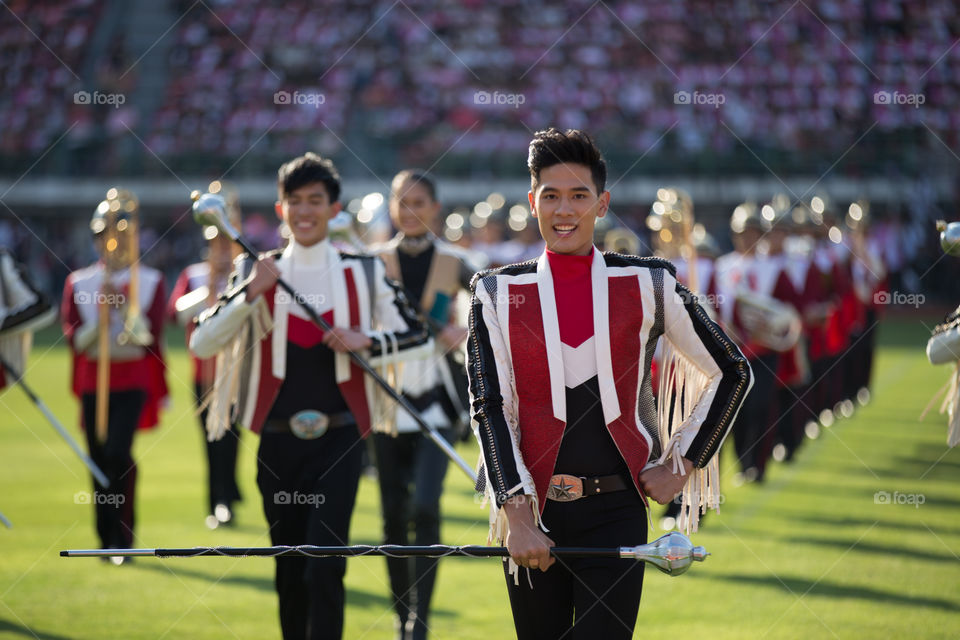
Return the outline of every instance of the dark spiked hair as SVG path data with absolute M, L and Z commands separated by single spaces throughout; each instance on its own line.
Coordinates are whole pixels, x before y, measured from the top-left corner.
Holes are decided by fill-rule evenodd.
M 325 186 L 331 203 L 337 202 L 340 196 L 341 188 L 340 176 L 332 161 L 311 152 L 308 152 L 302 156 L 293 159 L 282 165 L 278 171 L 278 192 L 281 199 L 285 196 L 300 188 L 310 184 L 321 183 Z
M 566 163 L 579 164 L 589 167 L 598 194 L 604 193 L 606 178 L 606 163 L 599 149 L 588 134 L 580 130 L 570 129 L 564 132 L 553 127 L 536 132 L 530 144 L 527 164 L 530 172 L 532 186 L 535 191 L 539 183 L 541 171 L 551 166 Z
M 396 196 L 399 188 L 403 183 L 409 181 L 414 184 L 420 184 L 426 189 L 432 201 L 437 201 L 437 190 L 435 181 L 425 171 L 418 169 L 406 169 L 399 172 L 393 179 L 391 185 L 391 190 Z

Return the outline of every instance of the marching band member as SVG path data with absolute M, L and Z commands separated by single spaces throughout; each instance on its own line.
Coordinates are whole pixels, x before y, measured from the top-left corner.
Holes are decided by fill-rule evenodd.
M 724 326 L 738 345 L 750 364 L 754 380 L 754 392 L 746 399 L 733 427 L 734 444 L 744 481 L 762 480 L 766 458 L 762 443 L 769 425 L 770 399 L 774 391 L 775 377 L 779 354 L 757 338 L 757 334 L 765 328 L 765 318 L 755 306 L 742 304 L 741 294 L 768 296 L 773 289 L 781 284 L 780 273 L 772 273 L 758 265 L 758 245 L 763 234 L 763 222 L 756 204 L 748 202 L 737 206 L 731 218 L 731 227 L 734 251 L 718 258 L 715 266 L 716 290 L 721 301 L 720 316 Z
M 817 226 L 818 243 L 814 256 L 815 263 L 822 273 L 826 288 L 830 293 L 831 308 L 825 324 L 825 347 L 827 366 L 823 381 L 822 399 L 827 417 L 839 417 L 842 403 L 846 400 L 844 375 L 846 368 L 842 363 L 843 357 L 850 344 L 850 330 L 852 301 L 855 297 L 851 284 L 849 250 L 843 242 L 842 233 L 836 224 L 836 217 L 826 196 L 816 196 L 811 199 L 810 207 Z
M 826 356 L 827 347 L 826 323 L 833 306 L 827 277 L 816 263 L 817 235 L 817 225 L 815 217 L 810 208 L 804 203 L 797 203 L 790 212 L 790 216 L 793 233 L 786 242 L 787 272 L 797 293 L 797 307 L 803 323 L 803 333 L 806 343 L 806 358 L 809 368 L 809 382 L 800 388 L 798 408 L 802 411 L 805 427 L 816 425 L 828 403 L 824 392 L 825 386 L 824 375 L 829 366 Z
M 412 303 L 434 326 L 437 350 L 424 360 L 407 362 L 404 367 L 403 393 L 424 419 L 450 443 L 456 440 L 454 424 L 466 419 L 466 398 L 461 399 L 456 378 L 464 369 L 463 359 L 457 360 L 468 331 L 455 323 L 455 302 L 459 291 L 469 290 L 469 283 L 476 270 L 468 261 L 464 251 L 438 239 L 434 234 L 441 208 L 433 179 L 416 170 L 405 170 L 396 175 L 391 184 L 389 211 L 392 222 L 398 233 L 392 240 L 369 251 L 384 260 L 387 276 L 401 285 Z M 448 460 L 443 451 L 421 433 L 419 427 L 407 413 L 401 410 L 396 417 L 396 433 L 374 433 L 373 440 L 381 499 L 385 544 L 408 544 L 411 527 L 416 546 L 438 544 L 440 540 L 440 501 Z M 437 558 L 386 558 L 394 605 L 399 618 L 400 638 L 427 638 L 429 608 L 437 572 Z
M 111 189 L 92 217 L 91 226 L 100 260 L 91 266 L 72 272 L 66 280 L 61 309 L 62 326 L 73 355 L 72 390 L 81 402 L 81 414 L 91 457 L 110 480 L 110 488 L 104 488 L 95 481 L 92 499 L 95 509 L 97 531 L 103 548 L 130 548 L 134 540 L 134 502 L 137 467 L 131 455 L 134 433 L 138 428 L 151 428 L 157 424 L 160 404 L 167 394 L 162 346 L 162 333 L 165 311 L 165 285 L 161 272 L 139 263 L 137 224 L 138 203 L 132 193 L 124 190 Z M 125 559 L 120 557 L 111 559 L 118 565 Z
M 605 190 L 606 164 L 591 138 L 581 131 L 538 131 L 530 145 L 528 164 L 531 176 L 530 208 L 547 246 L 539 259 L 481 272 L 474 279 L 468 350 L 472 415 L 483 455 L 486 492 L 491 501 L 492 537 L 505 541 L 511 555 L 506 578 L 518 638 L 559 638 L 572 630 L 607 639 L 632 637 L 642 589 L 643 566 L 610 560 L 580 560 L 556 565 L 548 550 L 552 545 L 613 546 L 642 543 L 647 538 L 646 495 L 666 504 L 683 488 L 686 525 L 695 528 L 700 508 L 719 502 L 716 454 L 750 386 L 751 372 L 743 355 L 676 280 L 674 268 L 666 260 L 599 253 L 592 244 L 595 220 L 607 212 L 611 195 Z M 659 404 L 655 407 L 650 381 L 650 362 L 659 341 L 665 355 Z M 519 580 L 517 565 L 529 569 Z
M 802 322 L 799 309 L 802 305 L 801 296 L 791 277 L 790 267 L 791 257 L 786 250 L 787 239 L 792 226 L 789 198 L 779 193 L 770 204 L 764 206 L 762 215 L 766 231 L 761 253 L 762 258 L 753 264 L 759 275 L 767 275 L 760 280 L 774 285 L 765 293 L 792 311 L 794 320 L 798 329 L 794 340 L 784 340 L 779 350 L 779 356 L 775 373 L 775 391 L 772 397 L 772 407 L 769 412 L 765 440 L 764 453 L 772 449 L 777 460 L 791 460 L 796 450 L 802 442 L 806 413 L 803 408 L 801 391 L 809 379 L 809 365 L 806 359 L 805 344 L 802 334 Z M 771 447 L 770 443 L 776 443 L 781 448 Z
M 347 351 L 367 352 L 388 364 L 433 348 L 430 340 L 401 292 L 385 278 L 383 262 L 375 258 L 338 252 L 328 241 L 328 223 L 340 210 L 340 178 L 333 163 L 310 152 L 285 164 L 279 168 L 277 212 L 293 236 L 285 250 L 264 255 L 254 264 L 249 259 L 241 261 L 217 307 L 203 313 L 189 343 L 192 352 L 201 359 L 217 355 L 217 376 L 209 405 L 208 430 L 219 437 L 236 421 L 260 434 L 257 479 L 273 545 L 346 545 L 360 475 L 362 443 L 373 427 L 390 429 L 388 413 L 373 381 L 349 357 Z M 276 558 L 276 581 L 283 638 L 341 638 L 343 628 L 345 558 Z M 300 300 L 309 305 L 334 328 L 322 332 L 277 282 L 281 276 L 297 291 Z
M 852 289 L 855 295 L 856 317 L 851 334 L 851 343 L 855 352 L 853 357 L 849 358 L 852 368 L 849 372 L 850 384 L 848 398 L 855 398 L 863 406 L 870 398 L 870 383 L 875 345 L 875 337 L 878 311 L 886 290 L 886 269 L 879 253 L 866 236 L 870 226 L 869 205 L 864 201 L 850 203 L 845 220 L 850 240 Z
M 233 260 L 240 254 L 239 247 L 227 236 L 211 225 L 203 230 L 208 243 L 206 260 L 190 265 L 183 270 L 175 284 L 168 307 L 168 317 L 185 328 L 187 344 L 194 328 L 194 322 L 201 312 L 216 305 L 219 294 L 225 291 Z M 236 464 L 240 432 L 236 425 L 232 425 L 220 440 L 213 440 L 207 437 L 206 427 L 207 409 L 200 411 L 200 424 L 205 443 L 207 466 L 208 515 L 205 521 L 209 528 L 214 529 L 223 524 L 231 524 L 233 517 L 233 503 L 242 499 L 236 479 Z M 204 400 L 211 389 L 216 376 L 215 358 L 202 359 L 191 357 L 193 365 L 195 398 L 197 405 L 205 407 Z M 235 193 L 227 192 L 229 222 L 237 229 L 242 228 L 241 215 Z M 210 192 L 217 193 L 227 190 L 221 182 L 216 181 L 210 185 Z

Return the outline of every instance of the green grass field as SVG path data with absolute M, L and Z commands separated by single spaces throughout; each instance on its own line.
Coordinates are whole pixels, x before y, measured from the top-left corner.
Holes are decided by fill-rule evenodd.
M 694 540 L 714 554 L 678 579 L 648 570 L 637 637 L 712 638 L 941 638 L 960 637 L 960 451 L 947 450 L 945 418 L 933 412 L 921 423 L 917 417 L 949 371 L 928 365 L 922 350 L 928 333 L 920 321 L 891 321 L 882 325 L 872 403 L 807 443 L 794 463 L 775 465 L 764 484 L 732 488 L 731 458 L 724 458 L 725 503 L 719 516 L 711 514 Z M 59 549 L 96 547 L 91 506 L 75 502 L 76 493 L 91 490 L 84 468 L 18 388 L 0 394 L 0 510 L 14 523 L 14 529 L 0 529 L 0 638 L 278 638 L 279 633 L 272 560 L 251 558 L 142 559 L 119 568 L 95 560 L 58 558 Z M 188 363 L 180 335 L 169 335 L 171 404 L 159 429 L 137 437 L 135 455 L 139 463 L 137 545 L 145 547 L 209 545 L 268 545 L 255 478 L 256 436 L 244 433 L 240 477 L 246 500 L 239 508 L 237 528 L 213 531 L 206 530 L 201 439 L 193 413 Z M 513 629 L 498 561 L 451 559 L 442 562 L 432 621 L 434 638 L 509 638 Z M 382 558 L 349 560 L 345 638 L 393 638 L 393 622 Z M 26 377 L 65 425 L 76 430 L 78 405 L 68 391 L 68 355 L 56 332 L 39 335 Z M 476 503 L 470 483 L 452 467 L 446 481 L 444 543 L 483 544 L 486 536 L 485 511 Z M 380 519 L 375 481 L 363 479 L 352 527 L 352 542 L 378 542 Z M 474 445 L 460 445 L 461 454 L 471 463 L 478 455 Z M 888 492 L 892 503 L 877 503 L 877 492 Z

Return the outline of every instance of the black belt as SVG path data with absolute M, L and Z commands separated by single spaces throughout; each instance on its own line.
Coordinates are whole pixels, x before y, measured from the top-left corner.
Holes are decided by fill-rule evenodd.
M 550 500 L 561 502 L 567 502 L 594 495 L 625 490 L 630 487 L 621 474 L 592 477 L 581 477 L 568 474 L 556 474 L 551 477 L 546 497 Z
M 289 418 L 268 418 L 265 423 L 260 433 L 282 433 L 293 434 Z M 336 428 L 355 425 L 356 421 L 351 412 L 346 411 L 327 415 L 329 421 L 328 428 Z

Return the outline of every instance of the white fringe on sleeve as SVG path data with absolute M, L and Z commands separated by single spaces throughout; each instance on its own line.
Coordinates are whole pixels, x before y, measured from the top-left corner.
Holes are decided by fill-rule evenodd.
M 660 343 L 661 351 L 658 399 L 658 424 L 660 441 L 664 444 L 658 465 L 672 459 L 673 473 L 683 475 L 685 471 L 682 461 L 684 441 L 689 442 L 702 423 L 702 416 L 696 415 L 709 407 L 699 407 L 701 397 L 711 385 L 712 379 L 675 348 L 667 337 L 663 336 Z M 698 531 L 699 516 L 709 508 L 719 511 L 720 499 L 719 468 L 718 454 L 703 468 L 693 468 L 682 492 L 681 510 L 678 519 L 678 527 L 689 533 Z M 690 421 L 695 415 L 698 419 Z
M 923 420 L 934 403 L 942 398 L 939 413 L 948 415 L 948 430 L 947 441 L 948 447 L 953 448 L 960 442 L 960 405 L 960 368 L 960 361 L 958 361 L 947 382 L 936 392 L 920 415 L 919 420 Z
M 233 338 L 216 356 L 216 377 L 212 387 L 197 409 L 197 414 L 208 408 L 206 424 L 207 438 L 211 442 L 220 440 L 236 421 L 239 409 L 238 402 L 242 382 L 240 378 L 243 360 L 249 349 L 259 348 L 259 342 L 265 338 L 272 328 L 272 319 L 266 305 L 261 298 L 254 303 L 253 313 Z

